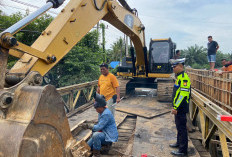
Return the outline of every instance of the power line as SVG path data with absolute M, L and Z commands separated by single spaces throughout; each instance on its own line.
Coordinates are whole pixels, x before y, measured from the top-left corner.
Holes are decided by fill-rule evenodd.
M 39 8 L 41 8 L 35 5 L 33 5 L 29 3 L 24 2 L 17 0 L 9 0 L 11 1 L 25 6 L 34 8 L 38 9 Z M 51 11 L 47 11 L 50 13 L 58 15 L 58 13 Z
M 40 8 L 37 6 L 33 5 L 29 3 L 24 2 L 17 0 L 9 0 L 23 5 L 24 5 L 35 8 Z
M 9 5 L 3 4 L 5 5 L 1 5 L 4 7 L 5 6 L 16 9 L 27 11 L 32 12 L 32 11 L 25 9 L 24 9 L 17 7 Z

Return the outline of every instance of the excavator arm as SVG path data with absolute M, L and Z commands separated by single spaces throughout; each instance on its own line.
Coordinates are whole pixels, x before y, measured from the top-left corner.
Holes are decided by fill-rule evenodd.
M 75 44 L 79 41 L 102 19 L 108 22 L 124 33 L 130 37 L 133 43 L 135 48 L 137 61 L 136 62 L 136 67 L 139 69 L 144 69 L 145 65 L 144 56 L 145 38 L 144 31 L 144 27 L 138 17 L 130 11 L 121 6 L 117 1 L 113 0 L 71 0 L 56 18 L 52 22 L 41 34 L 39 38 L 33 43 L 31 47 L 18 42 L 14 44 L 9 44 L 4 43 L 4 39 L 15 38 L 11 36 L 19 30 L 15 31 L 11 34 L 6 30 L 1 35 L 1 46 L 9 50 L 9 54 L 20 58 L 16 64 L 10 70 L 6 81 L 12 84 L 18 83 L 12 81 L 21 79 L 11 79 L 17 76 L 23 78 L 31 71 L 37 71 L 43 76 L 59 62 L 71 49 Z M 22 25 L 19 29 L 23 29 Z
M 144 36 L 144 27 L 136 15 L 119 5 L 117 1 L 111 0 L 71 0 L 68 4 L 40 36 L 31 47 L 17 41 L 13 35 L 50 8 L 55 8 L 62 4 L 64 0 L 48 0 L 47 4 L 42 7 L 37 11 L 9 28 L 0 34 L 0 127 L 0 156 L 12 156 L 16 157 L 27 156 L 61 156 L 65 157 L 80 156 L 88 156 L 90 149 L 85 141 L 77 141 L 73 136 L 71 132 L 64 108 L 64 102 L 61 96 L 56 90 L 54 86 L 48 85 L 43 87 L 39 86 L 42 82 L 42 77 L 64 57 L 76 43 L 82 39 L 101 19 L 107 21 L 126 34 L 130 37 L 134 44 L 137 56 L 136 66 L 140 67 L 144 67 L 144 49 L 145 45 Z M 7 59 L 9 54 L 19 58 L 18 62 L 9 71 L 6 76 Z M 3 88 L 6 80 L 8 88 Z

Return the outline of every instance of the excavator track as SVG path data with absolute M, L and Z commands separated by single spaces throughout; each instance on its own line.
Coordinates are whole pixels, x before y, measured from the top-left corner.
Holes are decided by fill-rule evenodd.
M 173 78 L 169 78 L 167 79 L 158 79 L 157 82 L 158 86 L 157 84 L 157 95 L 158 97 L 157 96 L 158 101 L 165 102 L 171 102 L 172 100 L 172 95 L 174 83 Z M 118 81 L 120 86 L 120 96 L 123 97 L 127 97 L 126 92 L 126 87 L 127 83 L 131 80 L 128 78 L 118 77 Z
M 129 78 L 119 77 L 117 78 L 120 86 L 120 95 L 121 99 L 122 97 L 126 97 L 126 87 L 127 83 L 131 80 Z
M 172 100 L 172 96 L 174 83 L 173 79 L 158 79 L 157 82 L 158 86 L 157 87 L 157 97 L 158 101 L 165 102 L 171 102 Z

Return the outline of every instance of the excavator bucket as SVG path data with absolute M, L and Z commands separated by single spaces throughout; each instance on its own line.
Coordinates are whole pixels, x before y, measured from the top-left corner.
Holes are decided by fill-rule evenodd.
M 30 157 L 34 156 L 39 157 L 58 156 L 73 156 L 75 153 L 75 156 L 86 156 L 89 152 L 90 148 L 86 144 L 84 150 L 82 146 L 82 152 L 78 150 L 78 143 L 73 137 L 71 133 L 67 117 L 64 108 L 64 103 L 62 98 L 56 90 L 54 86 L 49 85 L 44 87 L 34 86 L 29 86 L 23 84 L 17 88 L 14 94 L 13 102 L 12 104 L 5 113 L 5 119 L 0 119 L 0 130 L 1 134 L 0 139 L 0 156 L 9 157 Z

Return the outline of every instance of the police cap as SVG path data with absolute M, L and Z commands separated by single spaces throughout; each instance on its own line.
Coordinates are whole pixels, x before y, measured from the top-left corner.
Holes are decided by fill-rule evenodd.
M 184 65 L 186 59 L 184 58 L 180 59 L 170 59 L 169 61 L 172 66 L 175 66 L 179 64 L 183 64 Z

